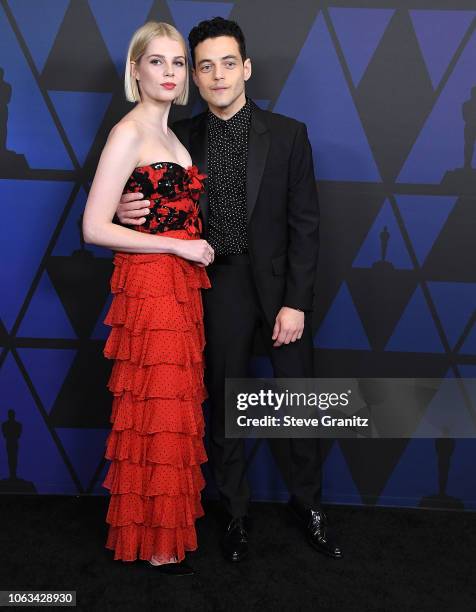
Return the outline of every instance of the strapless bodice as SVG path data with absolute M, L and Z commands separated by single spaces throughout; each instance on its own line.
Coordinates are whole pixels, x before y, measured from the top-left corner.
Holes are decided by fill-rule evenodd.
M 174 162 L 164 161 L 136 167 L 129 178 L 124 188 L 124 193 L 137 192 L 143 193 L 145 199 L 150 200 L 150 212 L 146 217 L 146 221 L 143 225 L 130 227 L 139 231 L 149 233 L 167 232 L 173 230 L 186 230 L 190 234 L 199 236 L 202 228 L 198 200 L 204 188 L 204 180 L 207 176 L 200 173 L 197 167 L 193 165 L 186 168 Z

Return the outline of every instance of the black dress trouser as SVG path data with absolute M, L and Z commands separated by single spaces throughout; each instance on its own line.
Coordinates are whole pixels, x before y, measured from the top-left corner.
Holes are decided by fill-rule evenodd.
M 249 264 L 244 263 L 237 257 L 239 263 L 225 264 L 215 263 L 207 268 L 212 287 L 203 291 L 204 317 L 206 339 L 205 356 L 205 381 L 209 395 L 210 417 L 209 454 L 210 466 L 222 501 L 228 513 L 232 516 L 247 515 L 250 493 L 245 473 L 246 460 L 244 438 L 225 438 L 225 408 L 224 403 L 226 378 L 246 378 L 253 347 L 254 336 L 258 328 L 271 360 L 275 376 L 281 378 L 313 377 L 313 343 L 309 319 L 307 315 L 302 338 L 293 343 L 275 348 L 271 339 L 272 330 L 261 309 Z M 287 456 L 288 481 L 290 493 L 306 507 L 316 507 L 320 504 L 321 488 L 321 461 L 319 439 L 314 438 L 269 440 L 274 445 L 280 446 L 281 455 Z

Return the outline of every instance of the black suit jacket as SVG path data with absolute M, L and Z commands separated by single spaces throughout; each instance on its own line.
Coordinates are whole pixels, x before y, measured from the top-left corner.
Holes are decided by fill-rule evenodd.
M 283 305 L 312 312 L 314 284 L 319 245 L 319 207 L 311 148 L 305 124 L 279 114 L 262 110 L 252 101 L 252 117 L 249 138 L 249 150 L 247 168 L 248 246 L 254 280 L 263 309 L 272 327 L 277 313 Z M 202 172 L 207 173 L 207 111 L 194 117 L 176 122 L 173 126 L 174 132 L 191 154 L 193 162 Z M 203 238 L 207 239 L 208 197 L 206 192 L 199 198 L 204 227 Z

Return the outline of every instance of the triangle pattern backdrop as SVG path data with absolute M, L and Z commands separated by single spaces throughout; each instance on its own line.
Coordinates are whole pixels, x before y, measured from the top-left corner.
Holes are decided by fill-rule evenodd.
M 0 185 L 3 213 L 0 238 L 2 300 L 0 306 L 0 376 L 3 432 L 7 440 L 18 436 L 18 447 L 0 445 L 0 487 L 2 492 L 85 493 L 106 494 L 101 485 L 105 475 L 104 444 L 109 429 L 110 397 L 105 387 L 110 365 L 101 355 L 108 328 L 103 324 L 110 302 L 111 251 L 82 242 L 81 218 L 97 160 L 109 130 L 127 108 L 122 93 L 125 55 L 132 32 L 148 19 L 170 21 L 187 37 L 190 28 L 202 19 L 239 16 L 255 71 L 246 89 L 261 107 L 305 121 L 312 148 L 321 206 L 321 255 L 316 281 L 316 310 L 313 321 L 317 377 L 423 376 L 445 381 L 425 412 L 433 428 L 474 428 L 476 383 L 476 254 L 474 234 L 476 223 L 476 76 L 476 13 L 455 1 L 447 11 L 435 7 L 411 10 L 387 3 L 377 10 L 355 0 L 340 8 L 327 1 L 303 0 L 301 8 L 311 17 L 297 34 L 287 0 L 266 3 L 178 0 L 5 0 L 0 7 Z M 475 509 L 476 489 L 471 475 L 476 445 L 473 439 L 419 439 L 417 426 L 414 440 L 323 441 L 323 502 Z M 285 500 L 287 476 L 280 468 L 272 447 L 263 440 L 248 440 L 249 477 L 254 499 Z M 266 377 L 272 373 L 271 363 L 258 343 L 250 367 L 251 376 Z M 266 37 L 273 37 L 273 28 L 289 37 L 278 59 L 267 52 Z M 198 94 L 193 93 L 188 107 L 171 110 L 180 117 L 205 108 Z M 447 410 L 451 385 L 463 390 L 453 412 Z
M 11 85 L 11 98 L 8 105 L 8 123 L 3 129 L 7 128 L 6 149 L 20 153 L 26 158 L 27 167 L 38 169 L 72 169 L 73 167 L 54 121 L 48 110 L 47 98 L 36 80 L 32 69 L 22 51 L 20 40 L 21 32 L 16 36 L 4 9 L 0 6 L 0 66 L 4 74 L 4 80 Z
M 366 9 L 330 8 L 329 12 L 341 46 L 349 67 L 354 85 L 357 86 L 370 61 L 394 11 L 393 9 Z

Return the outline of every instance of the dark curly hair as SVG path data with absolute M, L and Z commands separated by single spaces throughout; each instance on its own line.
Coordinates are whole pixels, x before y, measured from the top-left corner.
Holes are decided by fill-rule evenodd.
M 243 62 L 247 58 L 245 38 L 240 26 L 236 22 L 219 17 L 215 17 L 211 19 L 202 21 L 190 31 L 188 38 L 193 65 L 195 68 L 195 58 L 194 54 L 195 48 L 199 43 L 209 38 L 215 38 L 221 36 L 231 36 L 237 41 Z

